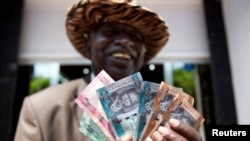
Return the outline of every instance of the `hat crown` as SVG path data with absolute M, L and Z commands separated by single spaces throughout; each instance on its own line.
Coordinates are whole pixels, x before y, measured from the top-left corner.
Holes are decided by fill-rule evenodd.
M 90 2 L 106 2 L 119 3 L 126 3 L 132 5 L 136 5 L 136 0 L 81 0 L 85 3 Z

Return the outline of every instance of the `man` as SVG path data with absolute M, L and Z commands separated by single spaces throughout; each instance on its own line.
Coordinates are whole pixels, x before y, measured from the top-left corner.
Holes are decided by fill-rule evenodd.
M 25 98 L 23 104 L 15 136 L 15 141 L 86 141 L 90 139 L 79 132 L 79 123 L 82 116 L 83 112 L 74 101 L 77 96 L 100 71 L 104 69 L 114 80 L 118 80 L 139 71 L 143 65 L 146 65 L 162 48 L 167 42 L 169 35 L 168 28 L 165 23 L 158 15 L 146 8 L 136 5 L 134 1 L 128 0 L 83 0 L 71 6 L 68 12 L 66 22 L 67 35 L 78 52 L 92 61 L 92 74 L 87 78 L 74 80 L 57 86 L 51 87 Z M 201 139 L 199 133 L 187 125 L 175 120 L 170 121 L 171 128 L 161 127 L 152 135 L 152 140 L 190 140 L 197 141 Z M 126 136 L 120 140 L 131 140 L 131 136 Z

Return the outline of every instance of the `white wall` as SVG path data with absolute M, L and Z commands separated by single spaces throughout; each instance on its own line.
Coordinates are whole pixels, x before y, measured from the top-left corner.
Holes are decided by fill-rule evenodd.
M 249 8 L 250 4 L 250 0 L 222 0 L 223 6 L 223 11 L 225 19 L 224 20 L 226 28 L 228 42 L 230 59 L 231 67 L 233 82 L 236 106 L 237 113 L 238 119 L 239 124 L 250 124 L 250 110 L 249 112 L 250 104 L 250 66 L 248 62 L 250 59 L 250 10 Z

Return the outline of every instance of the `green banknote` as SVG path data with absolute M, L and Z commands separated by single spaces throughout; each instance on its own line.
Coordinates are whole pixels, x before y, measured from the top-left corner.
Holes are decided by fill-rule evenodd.
M 96 124 L 87 114 L 83 114 L 82 118 L 80 122 L 80 126 L 79 131 L 90 138 L 91 140 L 96 141 L 109 141 L 109 140 L 102 131 Z

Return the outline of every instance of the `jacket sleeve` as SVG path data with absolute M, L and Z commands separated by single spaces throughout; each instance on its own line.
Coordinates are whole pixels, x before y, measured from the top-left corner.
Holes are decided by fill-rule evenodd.
M 15 141 L 43 141 L 43 140 L 40 127 L 38 122 L 37 117 L 34 110 L 32 106 L 32 104 L 29 98 L 30 97 L 26 97 L 23 102 L 23 103 L 20 114 L 19 119 L 17 126 L 15 135 L 14 140 Z

